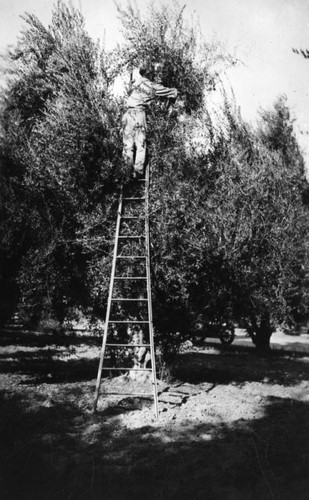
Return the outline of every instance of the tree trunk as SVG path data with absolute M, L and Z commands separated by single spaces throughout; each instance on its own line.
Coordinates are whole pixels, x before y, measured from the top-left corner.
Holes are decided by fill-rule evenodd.
M 133 369 L 145 369 L 150 359 L 150 353 L 148 347 L 137 347 L 146 343 L 144 333 L 142 329 L 138 327 L 134 327 L 129 333 L 130 337 L 130 343 L 138 345 L 133 351 Z M 138 371 L 130 370 L 128 373 L 128 377 L 132 380 L 144 381 L 148 378 L 149 372 L 142 371 Z
M 258 352 L 263 355 L 264 354 L 269 354 L 271 350 L 270 343 L 270 339 L 273 332 L 274 331 L 270 328 L 266 327 L 265 328 L 261 325 L 257 333 L 256 334 L 255 345 L 256 347 Z
M 251 318 L 251 324 L 247 328 L 248 333 L 252 339 L 253 342 L 257 349 L 257 352 L 262 355 L 269 355 L 271 351 L 270 343 L 270 339 L 272 334 L 274 330 L 273 326 L 271 325 L 269 313 L 264 313 L 260 320 L 260 324 L 258 325 L 256 318 Z

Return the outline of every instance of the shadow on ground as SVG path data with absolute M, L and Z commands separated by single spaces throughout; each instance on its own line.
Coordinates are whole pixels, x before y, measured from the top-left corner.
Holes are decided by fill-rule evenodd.
M 216 384 L 226 384 L 232 382 L 239 384 L 246 382 L 263 381 L 266 379 L 272 382 L 287 385 L 293 384 L 300 381 L 309 380 L 309 376 L 308 363 L 299 357 L 290 359 L 277 353 L 273 352 L 271 357 L 263 358 L 256 356 L 255 352 L 251 350 L 232 351 L 224 347 L 221 353 L 220 351 L 215 354 L 201 351 L 179 354 L 173 368 L 173 376 L 178 380 L 195 384 L 206 382 Z
M 64 347 L 75 346 L 86 343 L 89 345 L 100 345 L 102 341 L 101 336 L 75 335 L 48 334 L 25 331 L 12 331 L 0 330 L 0 346 L 3 347 L 13 345 L 32 347 L 42 347 L 58 345 L 56 347 Z
M 122 417 L 134 407 L 134 401 L 127 399 L 130 405 L 114 406 L 95 415 L 89 414 L 89 403 L 93 396 L 93 382 L 97 368 L 97 360 L 55 360 L 45 357 L 44 345 L 39 345 L 36 354 L 26 349 L 30 344 L 24 343 L 14 357 L 11 352 L 2 357 L 0 403 L 0 482 L 1 500 L 138 500 L 144 498 L 151 500 L 277 500 L 307 499 L 309 490 L 309 404 L 285 395 L 289 387 L 309 380 L 308 366 L 305 360 L 275 356 L 270 359 L 259 359 L 251 352 L 236 353 L 226 350 L 219 352 L 188 352 L 178 356 L 173 373 L 178 381 L 196 384 L 208 382 L 218 389 L 219 385 L 232 383 L 240 387 L 248 381 L 282 385 L 282 397 L 268 396 L 254 417 L 222 420 L 215 405 L 198 419 L 178 418 L 167 420 L 130 428 L 123 424 Z M 136 413 L 144 411 L 140 406 L 136 405 Z M 49 372 L 53 375 L 51 380 L 46 378 Z M 53 354 L 60 349 L 52 347 Z
M 40 384 L 41 383 L 62 383 L 92 380 L 96 375 L 98 368 L 98 359 L 81 359 L 65 361 L 66 360 L 53 360 L 49 355 L 45 356 L 19 357 L 13 364 L 11 361 L 4 363 L 0 358 L 0 373 L 23 374 L 30 376 L 32 379 L 32 383 Z M 53 354 L 57 354 L 56 350 Z
M 247 422 L 240 420 L 233 424 L 198 422 L 187 421 L 159 427 L 154 425 L 135 429 L 128 429 L 120 425 L 117 418 L 110 420 L 83 413 L 70 403 L 56 404 L 49 408 L 41 408 L 39 399 L 36 407 L 29 409 L 25 400 L 16 396 L 7 397 L 1 396 L 1 500 L 82 500 L 126 500 L 146 498 L 153 500 L 185 500 L 202 499 L 216 500 L 307 499 L 309 489 L 308 463 L 309 451 L 309 404 L 287 399 L 271 398 L 267 401 L 263 417 Z
M 60 383 L 90 381 L 96 378 L 101 341 L 101 337 L 57 337 L 49 335 L 14 334 L 0 335 L 0 373 L 23 374 L 31 377 L 31 383 Z M 290 356 L 287 362 L 287 353 L 273 351 L 271 357 L 263 358 L 257 356 L 254 349 L 241 346 L 222 346 L 214 343 L 215 353 L 207 348 L 186 352 L 178 355 L 171 371 L 172 377 L 178 381 L 196 384 L 207 382 L 214 384 L 226 384 L 231 382 L 239 384 L 250 381 L 263 381 L 266 377 L 274 383 L 290 385 L 303 380 L 309 380 L 308 363 L 304 362 L 302 356 Z M 83 355 L 92 350 L 91 358 Z
M 23 334 L 1 334 L 0 339 L 0 373 L 23 374 L 32 377 L 32 383 L 38 383 L 73 382 L 87 380 L 91 380 L 95 377 L 98 367 L 99 350 L 101 342 L 101 337 L 78 337 L 46 335 Z M 86 351 L 92 350 L 96 355 L 91 358 L 83 356 L 82 348 Z

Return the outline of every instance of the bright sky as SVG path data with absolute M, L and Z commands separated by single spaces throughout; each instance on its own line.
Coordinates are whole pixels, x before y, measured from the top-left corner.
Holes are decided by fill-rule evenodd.
M 186 4 L 186 11 L 189 16 L 195 11 L 196 17 L 199 21 L 206 41 L 216 39 L 224 43 L 243 63 L 229 71 L 228 75 L 231 82 L 244 119 L 254 123 L 259 107 L 270 108 L 278 95 L 286 94 L 290 108 L 296 120 L 295 127 L 299 142 L 304 151 L 309 166 L 309 60 L 293 53 L 292 48 L 309 48 L 309 0 L 179 0 L 180 6 Z M 50 23 L 52 6 L 56 3 L 52 0 L 0 0 L 0 52 L 9 44 L 14 44 L 23 25 L 23 21 L 20 17 L 25 11 L 33 13 L 46 25 Z M 87 30 L 94 39 L 104 37 L 108 48 L 112 47 L 119 38 L 120 27 L 114 0 L 72 0 L 73 5 L 81 9 L 85 17 Z M 136 0 L 137 5 L 142 9 L 147 2 L 143 0 Z M 126 0 L 118 0 L 119 5 L 126 5 Z M 164 4 L 171 4 L 173 0 L 165 0 Z M 162 1 L 154 0 L 155 4 Z

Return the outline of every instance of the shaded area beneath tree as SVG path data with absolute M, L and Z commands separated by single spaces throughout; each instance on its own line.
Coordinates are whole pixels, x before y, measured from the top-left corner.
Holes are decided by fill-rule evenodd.
M 40 359 L 43 347 L 39 345 L 31 374 L 19 361 L 25 351 L 25 345 L 16 350 L 17 363 L 9 360 L 11 353 L 2 354 L 0 393 L 1 415 L 0 438 L 1 488 L 3 500 L 44 500 L 90 499 L 127 500 L 141 498 L 172 500 L 176 499 L 245 500 L 306 498 L 309 488 L 308 468 L 309 460 L 309 405 L 308 397 L 309 379 L 307 359 L 290 359 L 278 356 L 271 360 L 260 359 L 249 352 L 239 353 L 215 350 L 188 352 L 178 355 L 174 367 L 174 384 L 191 382 L 198 391 L 179 407 L 161 403 L 159 421 L 154 418 L 152 405 L 135 398 L 124 397 L 114 401 L 112 397 L 100 395 L 98 415 L 90 414 L 94 390 L 94 376 L 89 377 L 93 360 L 81 360 L 89 370 L 87 377 L 80 375 L 77 360 L 52 360 Z M 54 378 L 46 383 L 45 376 L 37 361 L 54 373 L 60 361 L 68 367 L 60 382 Z

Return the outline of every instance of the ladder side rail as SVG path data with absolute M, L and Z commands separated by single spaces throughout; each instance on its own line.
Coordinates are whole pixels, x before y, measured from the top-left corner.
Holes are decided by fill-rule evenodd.
M 145 198 L 145 234 L 146 256 L 146 274 L 147 280 L 146 284 L 147 288 L 148 310 L 149 330 L 149 336 L 150 350 L 152 370 L 152 378 L 153 392 L 155 411 L 156 419 L 159 415 L 158 406 L 158 398 L 157 385 L 156 370 L 155 351 L 154 346 L 153 323 L 151 286 L 150 265 L 150 242 L 149 219 L 149 166 L 148 164 L 146 169 Z
M 97 404 L 98 401 L 101 382 L 103 364 L 104 356 L 106 348 L 108 328 L 111 308 L 113 290 L 114 286 L 114 281 L 118 249 L 118 242 L 123 202 L 123 187 L 121 190 L 118 208 L 117 221 L 115 235 L 115 240 L 111 273 L 107 308 L 102 343 L 100 358 L 95 391 L 95 396 L 94 400 L 93 411 L 96 412 Z

